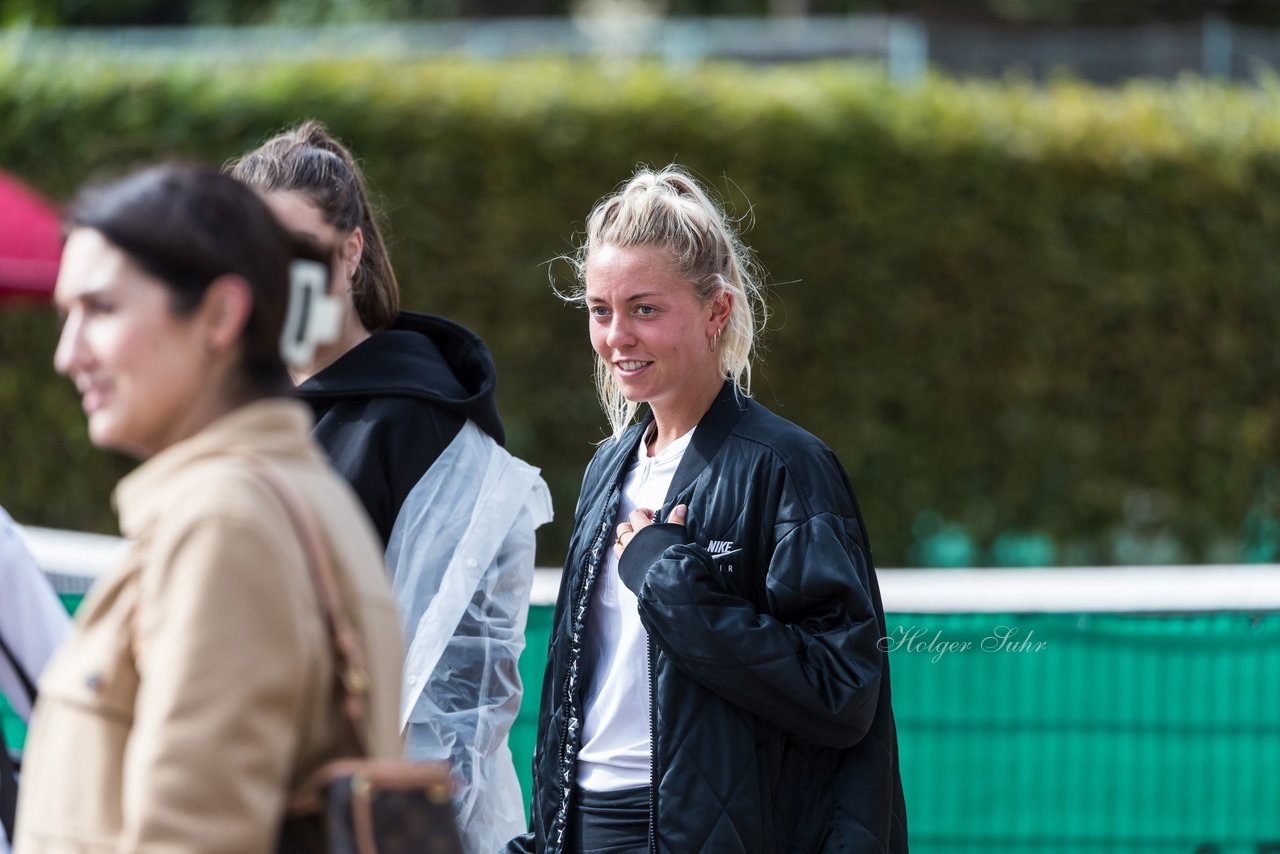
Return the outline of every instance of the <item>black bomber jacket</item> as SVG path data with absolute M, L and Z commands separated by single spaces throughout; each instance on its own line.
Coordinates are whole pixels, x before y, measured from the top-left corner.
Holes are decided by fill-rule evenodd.
M 706 852 L 908 852 L 907 831 L 886 655 L 879 641 L 886 636 L 884 614 L 863 520 L 847 477 L 833 453 L 817 438 L 738 394 L 728 382 L 694 432 L 657 519 L 679 503 L 689 506 L 685 526 L 655 523 L 630 540 L 619 565 L 621 579 L 638 597 L 641 620 L 649 635 L 652 741 L 650 851 L 677 854 Z M 561 852 L 572 798 L 583 719 L 583 689 L 589 682 L 583 648 L 594 582 L 612 545 L 622 479 L 646 425 L 638 424 L 600 447 L 584 477 L 555 615 L 542 694 L 529 833 L 512 841 L 509 851 Z

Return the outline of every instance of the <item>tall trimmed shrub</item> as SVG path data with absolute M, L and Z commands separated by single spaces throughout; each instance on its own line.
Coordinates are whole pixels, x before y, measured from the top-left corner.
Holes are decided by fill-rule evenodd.
M 930 562 L 939 519 L 972 543 L 963 560 L 1087 562 L 1268 558 L 1275 546 L 1257 534 L 1276 513 L 1280 279 L 1272 263 L 1280 222 L 1280 87 L 1229 88 L 1191 80 L 1102 90 L 1064 81 L 1043 89 L 1017 83 L 960 83 L 934 79 L 916 89 L 894 89 L 876 74 L 846 64 L 760 70 L 722 65 L 689 70 L 557 62 L 470 65 L 457 63 L 135 67 L 82 61 L 35 68 L 13 53 L 0 56 L 0 165 L 59 200 L 88 178 L 166 156 L 222 161 L 303 117 L 319 117 L 358 152 L 385 207 L 406 307 L 455 317 L 485 335 L 500 369 L 499 395 L 513 452 L 542 467 L 556 498 L 557 522 L 541 539 L 540 563 L 560 561 L 583 467 L 606 428 L 594 401 L 585 315 L 555 298 L 547 279 L 569 271 L 547 261 L 569 250 L 590 206 L 642 163 L 681 162 L 720 189 L 770 274 L 772 318 L 755 396 L 830 443 L 854 478 L 881 565 Z M 73 391 L 50 368 L 56 324 L 46 311 L 0 311 L 0 501 L 23 522 L 111 531 L 108 491 L 128 463 L 89 448 Z

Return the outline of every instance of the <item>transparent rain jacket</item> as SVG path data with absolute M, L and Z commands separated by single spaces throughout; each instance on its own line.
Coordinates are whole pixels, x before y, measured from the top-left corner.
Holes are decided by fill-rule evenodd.
M 523 799 L 506 738 L 522 702 L 522 687 L 517 665 L 522 650 L 534 565 L 535 529 L 552 519 L 550 494 L 537 469 L 512 456 L 470 420 L 405 498 L 390 537 L 386 555 L 405 633 L 406 649 L 400 717 L 410 759 L 447 759 L 452 762 L 459 819 L 469 853 L 494 853 L 526 828 Z

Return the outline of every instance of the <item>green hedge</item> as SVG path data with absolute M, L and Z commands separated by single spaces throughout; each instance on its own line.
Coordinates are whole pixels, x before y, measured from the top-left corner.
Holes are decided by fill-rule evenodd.
M 688 69 L 563 63 L 127 67 L 83 60 L 38 68 L 13 52 L 0 54 L 0 165 L 60 200 L 86 179 L 166 155 L 221 161 L 304 116 L 321 117 L 360 154 L 389 214 L 393 256 L 410 307 L 456 317 L 486 336 L 501 372 L 500 397 L 514 452 L 544 468 L 559 517 L 542 541 L 541 562 L 559 560 L 583 465 L 605 429 L 593 397 L 585 316 L 552 296 L 545 261 L 569 249 L 592 203 L 642 163 L 682 162 L 717 186 L 751 227 L 748 237 L 771 275 L 774 317 L 755 396 L 832 444 L 855 480 L 881 564 L 1266 559 L 1275 553 L 1280 349 L 1280 84 L 1230 89 L 1193 80 L 1101 90 L 1078 84 L 960 83 L 934 79 L 915 89 L 894 89 L 874 72 L 843 64 L 759 70 L 725 66 Z M 108 492 L 127 464 L 89 448 L 73 391 L 50 368 L 56 323 L 42 311 L 0 311 L 0 503 L 29 523 L 111 531 Z

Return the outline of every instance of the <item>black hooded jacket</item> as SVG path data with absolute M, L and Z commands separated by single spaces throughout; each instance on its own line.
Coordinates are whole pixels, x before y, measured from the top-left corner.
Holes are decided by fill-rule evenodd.
M 386 545 L 405 498 L 469 418 L 502 446 L 506 438 L 494 398 L 496 371 L 484 341 L 464 327 L 439 317 L 402 311 L 392 329 L 376 333 L 299 386 L 296 392 L 312 406 L 317 420 L 314 435 L 327 452 L 335 468 L 352 484 Z
M 629 541 L 619 565 L 621 579 L 637 596 L 641 621 L 649 636 L 651 694 L 647 699 L 651 723 L 650 851 L 677 854 L 696 852 L 907 852 L 907 829 L 890 692 L 883 609 L 864 525 L 848 479 L 834 454 L 819 440 L 726 386 L 697 427 L 656 518 L 662 520 L 676 504 L 688 505 L 686 525 L 654 523 Z M 585 475 L 554 620 L 542 698 L 534 772 L 531 832 L 512 841 L 508 851 L 564 851 L 583 725 L 583 686 L 591 683 L 583 647 L 594 583 L 613 537 L 622 479 L 646 425 L 640 424 L 601 446 Z

